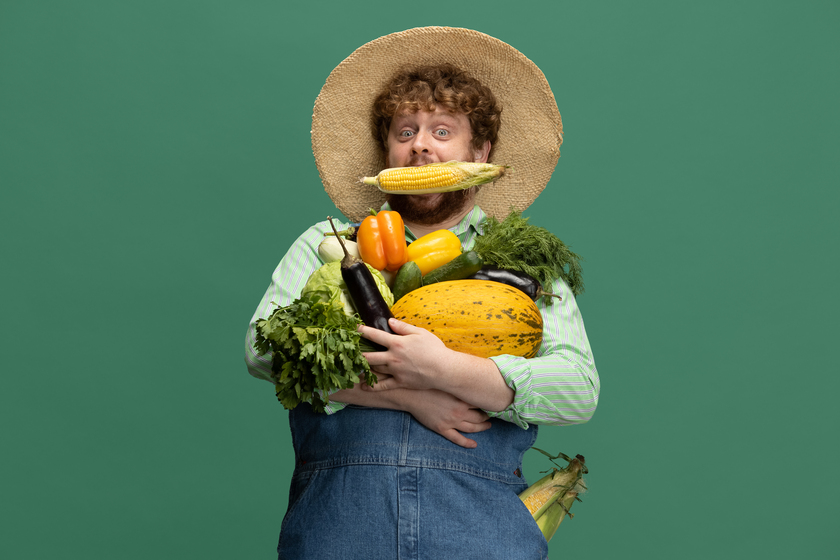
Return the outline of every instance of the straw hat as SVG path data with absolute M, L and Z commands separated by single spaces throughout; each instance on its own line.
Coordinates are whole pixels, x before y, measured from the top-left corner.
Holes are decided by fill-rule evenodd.
M 511 207 L 521 211 L 528 207 L 546 186 L 556 165 L 562 140 L 562 122 L 553 94 L 544 75 L 534 63 L 508 44 L 482 33 L 467 29 L 443 27 L 422 27 L 391 34 L 362 45 L 332 71 L 315 102 L 312 129 L 312 145 L 317 167 L 326 191 L 339 210 L 350 219 L 358 221 L 385 202 L 386 195 L 375 188 L 360 183 L 361 176 L 374 176 L 385 167 L 384 154 L 371 132 L 371 114 L 374 98 L 396 71 L 400 68 L 447 62 L 463 69 L 491 89 L 502 107 L 499 140 L 493 151 L 493 162 L 512 167 L 500 180 L 482 187 L 475 201 L 486 213 L 500 219 L 507 215 Z

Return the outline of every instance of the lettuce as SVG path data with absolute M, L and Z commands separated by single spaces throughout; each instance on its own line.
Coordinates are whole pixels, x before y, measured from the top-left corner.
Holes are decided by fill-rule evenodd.
M 341 261 L 334 261 L 324 265 L 311 274 L 301 293 L 301 297 L 308 297 L 315 296 L 332 306 L 341 306 L 347 315 L 352 316 L 356 314 L 356 310 L 341 274 Z M 379 271 L 366 264 L 377 284 L 378 288 L 389 308 L 394 304 L 393 295 L 384 278 Z

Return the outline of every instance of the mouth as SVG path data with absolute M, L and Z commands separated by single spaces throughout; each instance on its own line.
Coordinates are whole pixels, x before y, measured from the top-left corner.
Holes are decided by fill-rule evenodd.
M 435 162 L 428 156 L 418 156 L 416 157 L 412 157 L 409 161 L 407 166 L 421 166 Z

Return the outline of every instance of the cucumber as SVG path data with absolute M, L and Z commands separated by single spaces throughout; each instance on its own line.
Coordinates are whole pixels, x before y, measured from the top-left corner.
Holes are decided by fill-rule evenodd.
M 446 281 L 458 280 L 463 279 L 476 273 L 483 267 L 483 260 L 477 252 L 473 251 L 469 251 L 462 254 L 445 264 L 430 272 L 423 277 L 423 285 Z
M 419 267 L 415 261 L 408 261 L 399 269 L 394 280 L 392 291 L 395 302 L 408 293 L 418 288 L 422 285 L 422 275 Z

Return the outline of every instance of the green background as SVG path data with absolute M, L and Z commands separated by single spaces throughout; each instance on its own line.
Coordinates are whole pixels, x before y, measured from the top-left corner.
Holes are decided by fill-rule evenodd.
M 545 71 L 566 125 L 561 161 L 547 189 L 525 216 L 556 234 L 583 257 L 587 292 L 579 299 L 603 385 L 598 411 L 587 425 L 541 430 L 538 447 L 587 456 L 590 491 L 551 543 L 552 555 L 580 558 L 837 558 L 838 430 L 837 294 L 839 73 L 837 1 L 431 2 L 420 4 L 169 0 L 0 2 L 0 219 L 3 265 L 0 556 L 17 559 L 273 558 L 292 466 L 286 415 L 269 384 L 250 378 L 242 361 L 247 323 L 284 251 L 304 228 L 336 210 L 320 185 L 308 138 L 313 102 L 329 72 L 358 46 L 381 35 L 424 24 L 471 27 L 513 44 Z M 534 480 L 550 464 L 535 451 L 526 455 L 526 476 Z

